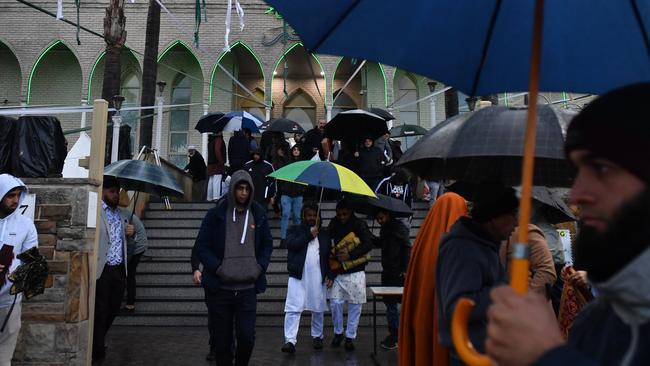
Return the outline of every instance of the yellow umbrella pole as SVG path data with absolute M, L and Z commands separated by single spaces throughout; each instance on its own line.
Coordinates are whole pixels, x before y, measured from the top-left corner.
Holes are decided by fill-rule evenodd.
M 539 86 L 539 77 L 544 0 L 536 0 L 535 7 L 529 86 L 529 100 L 522 172 L 522 191 L 519 210 L 518 237 L 518 242 L 515 247 L 511 263 L 511 287 L 518 293 L 524 295 L 528 289 L 529 255 L 528 238 L 528 226 L 530 217 L 536 136 L 537 101 Z M 458 302 L 452 320 L 452 340 L 459 355 L 464 362 L 472 366 L 489 366 L 493 364 L 490 358 L 477 352 L 469 339 L 467 328 L 468 317 L 474 305 L 472 300 L 461 298 Z

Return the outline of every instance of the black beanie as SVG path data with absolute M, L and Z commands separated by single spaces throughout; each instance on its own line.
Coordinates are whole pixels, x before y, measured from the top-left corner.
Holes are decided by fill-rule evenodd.
M 567 156 L 575 149 L 586 149 L 597 157 L 611 160 L 647 183 L 650 183 L 650 112 L 646 103 L 650 102 L 650 83 L 640 83 L 614 90 L 603 95 L 592 102 L 574 118 L 568 128 L 565 145 L 565 152 Z
M 484 182 L 479 185 L 474 195 L 473 207 L 471 212 L 472 220 L 479 222 L 486 222 L 496 217 L 516 210 L 519 205 L 519 201 L 513 188 L 504 186 L 500 183 L 490 182 Z

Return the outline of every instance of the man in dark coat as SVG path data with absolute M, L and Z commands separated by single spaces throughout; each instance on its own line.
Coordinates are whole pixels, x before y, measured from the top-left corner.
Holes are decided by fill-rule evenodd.
M 188 151 L 189 163 L 185 166 L 184 171 L 192 175 L 193 181 L 196 182 L 204 181 L 206 178 L 207 168 L 204 160 L 202 155 L 196 150 L 195 146 L 188 146 Z
M 242 169 L 246 162 L 250 160 L 251 152 L 250 145 L 249 141 L 243 131 L 235 131 L 234 135 L 229 139 L 228 146 L 228 159 L 230 168 L 230 172 L 231 176 L 235 171 Z
M 361 313 L 362 304 L 366 302 L 366 290 L 365 267 L 369 259 L 369 253 L 372 249 L 372 235 L 364 221 L 356 217 L 349 203 L 345 199 L 337 202 L 336 217 L 331 220 L 328 229 L 332 238 L 332 250 L 336 256 L 336 266 L 329 265 L 335 278 L 328 278 L 327 286 L 331 288 L 330 297 L 330 305 L 332 313 L 332 319 L 334 326 L 334 337 L 331 343 L 332 347 L 339 347 L 344 338 L 343 317 L 343 305 L 348 302 L 348 316 L 347 329 L 345 329 L 345 349 L 351 351 L 355 349 L 354 342 Z M 349 240 L 349 236 L 351 232 L 357 240 Z
M 577 170 L 577 176 L 571 190 L 571 203 L 578 205 L 581 225 L 573 252 L 574 268 L 587 271 L 587 275 L 598 296 L 581 311 L 572 326 L 568 340 L 564 340 L 558 329 L 554 314 L 542 296 L 530 292 L 524 296 L 518 295 L 508 287 L 496 288 L 491 295 L 493 303 L 489 310 L 488 338 L 486 344 L 487 353 L 500 365 L 571 366 L 621 365 L 632 366 L 650 365 L 650 293 L 650 194 L 648 188 L 650 181 L 650 128 L 646 103 L 650 98 L 650 82 L 621 88 L 605 94 L 592 102 L 575 117 L 568 128 L 565 146 L 566 154 Z
M 393 217 L 389 211 L 381 210 L 374 216 L 381 228 L 379 237 L 373 237 L 374 246 L 381 248 L 381 261 L 382 265 L 381 282 L 381 286 L 399 287 L 403 287 L 410 254 L 410 230 L 400 221 Z M 387 320 L 389 331 L 389 335 L 379 344 L 385 349 L 393 349 L 397 348 L 399 322 L 399 307 L 397 299 L 385 299 Z
M 303 159 L 308 160 L 312 158 L 318 152 L 321 160 L 325 160 L 326 158 L 323 153 L 322 142 L 325 137 L 324 133 L 324 129 L 327 122 L 323 119 L 318 121 L 318 125 L 313 128 L 305 133 L 302 138 L 302 147 Z
M 266 177 L 274 171 L 272 164 L 267 161 L 262 159 L 260 150 L 257 149 L 252 152 L 253 159 L 249 161 L 244 165 L 243 169 L 247 171 L 252 178 L 253 184 L 255 188 L 254 200 L 265 208 L 266 208 L 269 203 L 273 204 L 275 199 L 276 187 L 275 179 Z
M 196 241 L 196 253 L 203 266 L 201 277 L 209 316 L 213 317 L 212 322 L 215 352 L 218 366 L 233 366 L 233 357 L 236 365 L 247 365 L 254 349 L 257 294 L 265 292 L 266 286 L 266 272 L 271 258 L 273 241 L 266 216 L 266 209 L 252 200 L 255 188 L 249 173 L 240 170 L 233 174 L 227 199 L 222 200 L 213 208 L 208 211 L 202 223 Z M 233 325 L 236 330 L 236 348 L 233 341 Z
M 306 202 L 302 208 L 303 223 L 292 226 L 289 230 L 287 238 L 287 269 L 289 273 L 289 277 L 285 307 L 285 321 L 284 325 L 285 341 L 282 351 L 286 353 L 294 353 L 300 321 L 301 313 L 306 310 L 312 313 L 311 329 L 312 345 L 314 349 L 323 349 L 323 335 L 324 313 L 327 309 L 326 298 L 326 279 L 329 274 L 329 267 L 328 262 L 330 239 L 329 233 L 326 228 L 319 228 L 318 207 L 315 202 Z
M 471 298 L 476 304 L 468 325 L 470 338 L 477 350 L 483 351 L 487 328 L 487 308 L 490 304 L 489 291 L 494 287 L 506 283 L 506 274 L 499 256 L 499 249 L 502 241 L 508 239 L 515 228 L 518 202 L 514 189 L 495 183 L 482 183 L 475 195 L 474 203 L 471 213 L 471 218 L 464 217 L 458 220 L 441 240 L 436 272 L 436 290 L 439 304 L 440 344 L 450 348 L 450 365 L 463 365 L 453 347 L 451 336 L 451 320 L 457 301 L 462 297 Z
M 373 191 L 376 189 L 379 183 L 383 178 L 384 168 L 386 161 L 383 151 L 373 145 L 373 139 L 367 138 L 363 141 L 363 146 L 354 154 L 357 159 L 358 174 L 368 185 Z

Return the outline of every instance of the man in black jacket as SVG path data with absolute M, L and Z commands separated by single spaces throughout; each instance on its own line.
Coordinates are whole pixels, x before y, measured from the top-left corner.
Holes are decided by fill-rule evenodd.
M 228 159 L 230 170 L 228 175 L 232 175 L 234 172 L 243 168 L 246 162 L 250 160 L 251 152 L 250 143 L 243 131 L 237 130 L 229 140 L 227 149 L 228 153 Z
M 593 101 L 574 118 L 568 128 L 565 146 L 567 156 L 577 169 L 577 175 L 571 190 L 571 202 L 579 207 L 581 226 L 573 253 L 575 268 L 584 270 L 599 296 L 582 310 L 572 325 L 568 341 L 564 340 L 558 329 L 554 315 L 542 297 L 533 292 L 521 297 L 508 287 L 496 288 L 491 295 L 493 303 L 489 310 L 488 338 L 486 344 L 487 353 L 501 365 L 570 365 L 574 366 L 619 365 L 633 366 L 650 365 L 650 294 L 650 194 L 648 188 L 650 181 L 650 129 L 647 102 L 650 98 L 650 82 L 614 90 Z
M 380 247 L 382 252 L 381 259 L 382 266 L 381 281 L 381 286 L 399 287 L 403 287 L 410 253 L 410 235 L 409 228 L 402 222 L 393 217 L 389 211 L 381 210 L 374 216 L 381 227 L 379 237 L 373 237 L 373 241 L 376 247 Z M 389 330 L 389 335 L 379 344 L 386 349 L 393 349 L 397 348 L 399 321 L 399 307 L 397 299 L 385 299 L 387 321 Z
M 212 322 L 217 366 L 233 366 L 233 357 L 236 366 L 243 366 L 247 365 L 252 353 L 255 341 L 255 325 L 258 293 L 263 293 L 266 288 L 266 272 L 272 253 L 272 238 L 266 215 L 266 210 L 253 200 L 254 189 L 250 175 L 245 170 L 233 173 L 227 199 L 219 201 L 216 206 L 208 211 L 202 223 L 196 241 L 196 253 L 203 266 L 201 281 L 204 288 L 206 303 L 209 309 L 208 314 L 213 317 Z M 233 347 L 233 325 L 236 329 L 237 347 Z
M 285 343 L 281 350 L 286 353 L 294 353 L 300 321 L 301 313 L 306 310 L 312 313 L 311 329 L 312 343 L 314 349 L 323 349 L 323 331 L 324 313 L 327 309 L 325 281 L 329 273 L 328 261 L 330 237 L 326 228 L 319 229 L 318 206 L 312 202 L 306 202 L 302 208 L 303 223 L 290 227 L 287 238 L 287 267 L 289 274 L 285 307 L 285 320 L 284 325 Z
M 365 222 L 355 216 L 351 207 L 347 201 L 342 200 L 337 203 L 336 210 L 336 217 L 331 220 L 328 229 L 332 238 L 332 249 L 335 254 L 336 266 L 331 268 L 334 278 L 328 278 L 327 284 L 330 289 L 330 303 L 334 328 L 334 337 L 332 341 L 332 347 L 339 347 L 344 338 L 343 317 L 343 305 L 348 302 L 348 315 L 347 328 L 345 332 L 345 349 L 351 351 L 355 349 L 353 341 L 356 337 L 358 324 L 361 314 L 362 304 L 366 302 L 366 290 L 365 267 L 369 259 L 369 253 L 372 249 L 372 236 Z M 349 237 L 350 232 L 357 238 L 353 241 L 347 240 L 347 244 L 339 245 L 344 238 Z
M 374 141 L 370 138 L 365 138 L 363 145 L 354 155 L 356 157 L 358 170 L 358 174 L 374 192 L 383 177 L 384 169 L 386 162 L 386 158 L 383 151 L 373 145 Z
M 265 208 L 267 208 L 268 203 L 274 204 L 276 189 L 276 184 L 275 179 L 266 177 L 274 171 L 274 169 L 271 163 L 261 158 L 261 150 L 257 149 L 252 152 L 253 159 L 249 161 L 244 165 L 243 169 L 249 172 L 252 179 L 255 190 L 254 197 L 253 195 L 254 200 Z
M 502 241 L 508 239 L 515 227 L 518 202 L 514 189 L 495 183 L 485 183 L 480 185 L 474 200 L 470 218 L 464 217 L 458 220 L 441 240 L 436 272 L 436 290 L 439 304 L 440 344 L 450 348 L 450 365 L 462 365 L 453 346 L 451 338 L 451 320 L 457 301 L 462 297 L 471 298 L 476 304 L 468 323 L 470 339 L 479 351 L 484 351 L 487 326 L 487 308 L 490 304 L 489 291 L 494 287 L 506 283 L 507 279 L 504 268 L 499 258 L 499 249 Z

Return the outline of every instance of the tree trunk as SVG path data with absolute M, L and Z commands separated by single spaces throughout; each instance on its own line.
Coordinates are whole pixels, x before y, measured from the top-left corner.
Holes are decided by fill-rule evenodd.
M 150 0 L 148 11 L 146 33 L 144 58 L 143 63 L 141 106 L 155 106 L 157 72 L 157 63 L 159 42 L 160 24 L 160 7 L 155 0 Z M 153 115 L 154 109 L 141 110 L 140 131 L 140 136 L 139 143 L 140 147 L 145 146 L 152 147 Z
M 112 97 L 120 94 L 121 80 L 121 66 L 120 57 L 123 46 L 126 40 L 127 33 L 125 29 L 125 24 L 126 18 L 123 10 L 124 0 L 111 0 L 106 9 L 104 21 L 104 36 L 106 44 L 106 49 L 102 90 L 102 98 L 108 101 L 110 106 L 112 106 Z M 110 163 L 112 140 L 112 128 L 108 126 L 106 137 L 106 155 L 105 163 Z M 114 113 L 109 113 L 107 122 L 110 123 Z
M 459 107 L 458 94 L 456 88 L 451 88 L 445 92 L 445 106 L 446 118 L 449 118 L 459 114 Z

